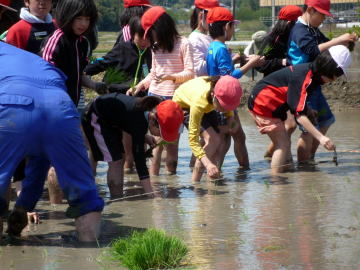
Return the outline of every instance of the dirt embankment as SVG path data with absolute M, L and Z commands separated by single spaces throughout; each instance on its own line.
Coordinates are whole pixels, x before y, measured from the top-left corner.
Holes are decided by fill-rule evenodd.
M 323 86 L 323 92 L 325 96 L 333 111 L 339 111 L 360 110 L 360 81 L 357 82 L 353 81 L 349 82 L 340 80 L 332 83 L 327 84 Z M 256 82 L 243 82 L 241 83 L 244 93 L 241 102 L 241 106 L 247 105 L 246 104 L 249 94 Z

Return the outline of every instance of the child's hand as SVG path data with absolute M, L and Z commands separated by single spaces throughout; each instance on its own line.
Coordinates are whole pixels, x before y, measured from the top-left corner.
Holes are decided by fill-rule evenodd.
M 212 163 L 209 163 L 206 167 L 207 173 L 210 178 L 217 178 L 221 175 L 220 174 L 218 167 Z
M 358 36 L 356 33 L 346 33 L 336 38 L 337 45 L 343 45 L 348 46 L 349 42 L 353 42 L 357 41 L 359 37 Z
M 96 82 L 95 85 L 95 90 L 99 95 L 106 94 L 108 91 L 106 83 L 102 82 Z
M 322 136 L 320 140 L 320 144 L 325 148 L 330 151 L 335 149 L 335 145 L 334 144 L 328 137 L 324 136 Z
M 252 67 L 257 67 L 262 66 L 265 62 L 265 58 L 264 56 L 254 55 L 249 55 L 248 60 L 249 65 Z
M 165 74 L 161 75 L 155 76 L 155 81 L 158 83 L 160 83 L 167 80 L 171 80 L 171 81 L 175 82 L 176 78 L 172 75 L 168 75 Z
M 145 90 L 145 87 L 141 84 L 140 83 L 134 87 L 128 89 L 126 93 L 126 95 L 135 96 L 141 91 Z
M 237 53 L 232 56 L 232 60 L 234 64 L 239 63 L 240 63 L 241 59 L 241 55 L 238 53 Z
M 147 144 L 152 148 L 154 148 L 157 144 L 155 137 L 154 137 L 150 135 L 145 135 L 145 143 Z

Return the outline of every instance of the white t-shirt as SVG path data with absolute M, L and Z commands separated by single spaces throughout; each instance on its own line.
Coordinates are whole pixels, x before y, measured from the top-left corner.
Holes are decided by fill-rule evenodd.
M 194 66 L 194 70 L 197 77 L 202 76 L 207 76 L 206 62 L 206 58 L 208 51 L 209 46 L 212 41 L 213 41 L 211 37 L 207 35 L 195 30 L 189 35 L 188 39 L 191 44 L 193 48 Z

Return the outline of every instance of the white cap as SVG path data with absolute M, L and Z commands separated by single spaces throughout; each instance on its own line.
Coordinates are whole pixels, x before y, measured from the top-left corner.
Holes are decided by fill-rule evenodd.
M 329 48 L 330 55 L 331 55 L 333 59 L 343 71 L 346 76 L 346 74 L 347 70 L 351 64 L 352 60 L 351 55 L 349 50 L 346 46 L 342 45 L 337 45 Z

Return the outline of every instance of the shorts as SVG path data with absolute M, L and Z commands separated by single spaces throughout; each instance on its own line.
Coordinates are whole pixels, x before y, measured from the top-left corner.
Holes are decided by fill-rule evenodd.
M 122 130 L 116 127 L 114 127 L 110 124 L 105 122 L 98 117 L 94 111 L 91 105 L 88 110 L 83 114 L 82 121 L 82 125 L 83 129 L 88 141 L 92 154 L 95 161 L 102 161 L 109 162 L 121 160 L 123 156 L 124 151 L 124 147 L 122 143 Z
M 320 86 L 320 88 L 309 94 L 307 101 L 307 106 L 312 109 L 316 111 L 317 111 L 317 115 L 315 127 L 319 129 L 323 127 L 326 127 L 331 125 L 335 122 L 335 118 L 322 92 Z M 300 125 L 299 124 L 299 128 L 302 132 L 307 133 L 307 131 Z
M 153 96 L 158 97 L 164 100 L 172 100 L 172 97 L 174 96 L 163 96 L 159 95 L 149 92 L 148 91 L 148 96 Z
M 214 110 L 208 113 L 205 113 L 202 119 L 201 124 L 201 132 L 211 127 L 218 133 L 220 132 L 219 130 L 218 117 L 218 113 Z M 184 110 L 184 122 L 183 122 L 187 129 L 188 129 L 189 125 L 189 119 L 190 115 L 188 110 Z
M 285 125 L 283 121 L 279 118 L 272 118 L 255 114 L 252 112 L 250 112 L 258 128 L 258 129 L 261 134 L 265 134 L 269 133 L 273 131 L 276 131 L 284 129 L 285 131 Z

